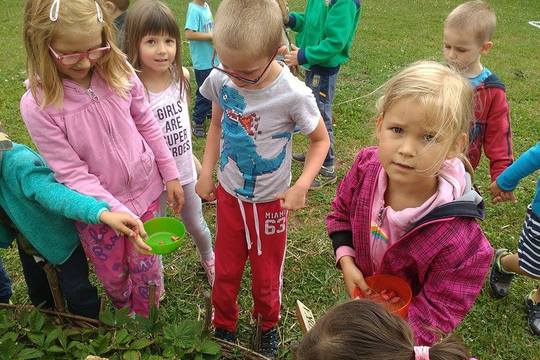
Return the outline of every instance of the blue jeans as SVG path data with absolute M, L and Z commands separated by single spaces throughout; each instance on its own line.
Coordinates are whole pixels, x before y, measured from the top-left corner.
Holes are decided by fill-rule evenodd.
M 323 166 L 330 167 L 334 165 L 334 139 L 332 117 L 332 104 L 334 99 L 336 83 L 338 73 L 332 74 L 333 75 L 315 73 L 310 70 L 305 70 L 305 83 L 312 91 L 325 124 L 330 140 L 330 148 L 324 161 Z
M 0 303 L 8 303 L 10 298 L 12 294 L 12 283 L 8 275 L 3 266 L 2 260 L 0 258 Z
M 60 287 L 70 312 L 74 314 L 97 319 L 99 315 L 100 303 L 97 293 L 97 289 L 89 282 L 88 275 L 88 267 L 87 260 L 81 245 L 79 245 L 68 259 L 63 264 L 55 266 Z M 40 265 L 34 260 L 33 256 L 29 255 L 19 248 L 19 255 L 28 289 L 28 293 L 32 304 L 36 306 L 42 304 L 44 308 L 54 308 L 54 301 L 45 272 Z
M 195 77 L 197 85 L 197 89 L 196 94 L 195 103 L 192 114 L 192 118 L 195 124 L 204 124 L 205 119 L 211 116 L 212 102 L 204 97 L 202 95 L 199 91 L 199 89 L 209 75 L 212 69 L 211 68 L 206 70 L 200 70 L 194 69 Z

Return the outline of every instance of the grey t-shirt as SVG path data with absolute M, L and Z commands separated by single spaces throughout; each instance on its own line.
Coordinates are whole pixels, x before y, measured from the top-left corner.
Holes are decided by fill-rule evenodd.
M 286 191 L 291 182 L 291 166 L 292 134 L 296 125 L 303 134 L 309 135 L 315 129 L 321 116 L 312 92 L 305 84 L 291 74 L 287 67 L 283 66 L 279 75 L 271 84 L 262 89 L 244 89 L 235 86 L 228 76 L 214 69 L 200 88 L 201 94 L 208 99 L 219 104 L 223 111 L 221 123 L 222 133 L 220 144 L 220 153 L 218 179 L 222 187 L 229 193 L 245 201 L 254 202 L 266 202 L 275 200 L 275 196 Z

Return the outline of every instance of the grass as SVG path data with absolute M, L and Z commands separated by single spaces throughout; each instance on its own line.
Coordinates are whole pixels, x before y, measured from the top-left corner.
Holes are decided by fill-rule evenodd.
M 340 178 L 347 171 L 358 148 L 372 143 L 374 98 L 367 95 L 398 70 L 411 62 L 421 59 L 441 59 L 442 22 L 447 13 L 460 2 L 445 0 L 403 1 L 382 0 L 363 3 L 363 15 L 351 54 L 351 61 L 341 69 L 334 103 L 337 164 Z M 290 345 L 302 337 L 294 316 L 294 305 L 297 298 L 312 309 L 317 317 L 334 304 L 345 299 L 341 275 L 334 267 L 333 253 L 323 223 L 335 190 L 330 187 L 309 194 L 308 207 L 290 215 L 289 242 L 285 268 L 282 315 L 279 330 L 283 345 L 282 356 L 288 356 Z M 490 3 L 497 10 L 498 20 L 493 49 L 482 61 L 506 83 L 511 110 L 515 152 L 517 156 L 537 141 L 540 127 L 540 56 L 540 30 L 526 23 L 540 13 L 540 2 L 533 0 L 512 1 L 494 0 Z M 476 304 L 457 330 L 475 355 L 481 359 L 540 359 L 540 340 L 527 330 L 522 297 L 537 284 L 531 280 L 519 277 L 513 285 L 513 290 L 506 299 L 494 301 L 485 287 Z M 21 119 L 18 108 L 25 77 L 25 55 L 21 39 L 22 5 L 21 0 L 6 0 L 0 18 L 0 35 L 4 43 L 0 63 L 0 119 L 15 141 L 32 145 Z M 192 244 L 188 242 L 179 253 L 164 257 L 167 294 L 161 313 L 168 321 L 202 316 L 203 292 L 209 289 Z M 494 206 L 486 202 L 487 216 L 482 226 L 494 247 L 516 248 L 527 204 L 534 194 L 535 177 L 531 176 L 522 181 L 516 192 L 519 203 Z M 245 276 L 240 294 L 241 309 L 239 330 L 241 342 L 248 345 L 254 325 L 250 321 L 251 296 L 248 277 Z M 15 249 L 7 249 L 2 256 L 14 281 L 14 303 L 28 303 L 25 286 Z M 183 27 L 188 0 L 168 0 Z M 485 158 L 477 174 L 478 185 L 484 193 L 489 184 Z M 215 209 L 211 207 L 204 212 L 213 231 Z M 291 0 L 291 10 L 301 10 L 306 3 L 301 0 Z M 195 139 L 195 151 L 201 156 L 205 141 Z M 184 42 L 184 65 L 190 65 L 187 46 Z M 305 142 L 295 138 L 295 149 L 300 150 Z M 294 164 L 293 173 L 297 176 L 301 169 Z M 214 12 L 218 2 L 212 2 Z

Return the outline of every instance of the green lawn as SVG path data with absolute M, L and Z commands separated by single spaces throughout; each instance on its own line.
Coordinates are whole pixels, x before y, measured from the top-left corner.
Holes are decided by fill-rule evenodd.
M 382 0 L 365 2 L 361 21 L 349 63 L 343 67 L 339 78 L 334 108 L 338 173 L 341 177 L 348 169 L 358 149 L 372 143 L 374 96 L 366 96 L 398 70 L 411 62 L 421 59 L 441 60 L 442 23 L 447 13 L 460 2 L 444 0 L 403 1 Z M 288 347 L 300 338 L 301 334 L 294 316 L 294 303 L 299 298 L 319 316 L 329 307 L 345 298 L 340 274 L 334 267 L 331 245 L 326 234 L 324 222 L 335 188 L 309 193 L 308 207 L 290 215 L 289 242 L 285 268 L 282 317 L 279 328 L 283 346 L 283 357 L 289 353 Z M 492 51 L 482 61 L 505 82 L 511 109 L 515 154 L 519 154 L 539 140 L 540 118 L 540 30 L 527 24 L 528 20 L 540 20 L 540 0 L 493 0 L 492 4 L 498 14 L 498 24 Z M 487 287 L 483 290 L 475 306 L 457 330 L 479 359 L 540 359 L 540 339 L 531 335 L 526 326 L 522 297 L 536 285 L 534 281 L 520 278 L 515 281 L 512 292 L 506 299 L 496 301 L 490 298 Z M 0 120 L 15 141 L 32 145 L 19 113 L 19 99 L 24 91 L 25 63 L 21 32 L 22 0 L 5 0 L 0 16 L 0 36 L 4 42 L 0 55 Z M 180 252 L 164 257 L 167 294 L 161 310 L 161 315 L 172 322 L 182 318 L 195 318 L 203 315 L 203 292 L 209 289 L 193 245 L 189 242 Z M 531 176 L 522 181 L 516 192 L 519 204 L 504 204 L 495 207 L 487 202 L 487 217 L 482 225 L 493 246 L 515 249 L 527 203 L 533 197 L 536 177 Z M 15 249 L 9 249 L 1 254 L 14 281 L 13 303 L 29 303 Z M 253 327 L 249 313 L 251 302 L 248 277 L 245 277 L 240 297 L 241 308 L 239 332 L 242 343 L 249 344 Z M 168 0 L 183 27 L 188 0 Z M 484 160 L 477 176 L 477 182 L 483 192 L 489 184 Z M 302 0 L 291 0 L 291 10 L 301 10 L 306 2 Z M 206 217 L 213 229 L 215 208 L 206 209 Z M 195 148 L 198 155 L 202 155 L 204 141 L 195 139 Z M 190 65 L 187 46 L 184 42 L 184 65 Z M 301 169 L 295 164 L 292 170 L 296 176 Z M 300 149 L 305 141 L 299 140 L 294 143 Z M 217 1 L 211 4 L 215 11 Z

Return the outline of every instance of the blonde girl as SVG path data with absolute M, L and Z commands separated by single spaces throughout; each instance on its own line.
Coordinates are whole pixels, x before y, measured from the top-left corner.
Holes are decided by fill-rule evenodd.
M 396 275 L 408 281 L 413 291 L 413 298 L 408 314 L 408 322 L 412 327 L 417 345 L 431 345 L 437 337 L 431 330 L 451 332 L 469 311 L 481 289 L 492 257 L 492 250 L 477 221 L 484 216 L 482 199 L 472 186 L 471 179 L 462 161 L 473 111 L 473 93 L 469 84 L 456 72 L 436 62 L 418 62 L 408 67 L 393 77 L 382 88 L 382 95 L 377 103 L 376 135 L 379 146 L 365 148 L 360 151 L 351 169 L 340 184 L 327 219 L 327 229 L 336 254 L 336 265 L 342 270 L 347 292 L 351 295 L 355 287 L 368 291 L 364 277 L 380 273 Z
M 201 198 L 194 192 L 197 174 L 192 151 L 190 120 L 188 105 L 190 96 L 189 92 L 188 71 L 181 65 L 181 53 L 180 32 L 172 11 L 160 1 L 146 0 L 135 3 L 128 13 L 125 30 L 125 50 L 132 65 L 138 70 L 138 74 L 146 89 L 151 108 L 160 125 L 170 151 L 176 162 L 185 199 L 185 206 L 180 214 L 187 230 L 191 235 L 198 249 L 202 265 L 205 270 L 209 283 L 213 285 L 214 275 L 214 254 L 212 248 L 211 235 L 202 213 Z
M 114 44 L 110 19 L 104 10 L 102 0 L 28 0 L 25 5 L 24 22 L 24 39 L 27 56 L 28 91 L 21 98 L 21 113 L 32 139 L 59 181 L 72 189 L 108 203 L 114 211 L 125 211 L 143 221 L 153 217 L 158 210 L 159 196 L 166 187 L 169 201 L 178 212 L 183 204 L 183 194 L 176 165 L 164 141 L 159 127 L 144 97 L 144 88 L 122 53 Z M 156 284 L 160 292 L 162 276 L 157 256 L 142 254 L 150 249 L 143 241 L 131 242 L 105 225 L 88 225 L 80 223 L 77 228 L 86 254 L 90 259 L 107 293 L 116 307 L 126 307 L 139 314 L 146 315 L 149 307 L 149 284 Z

